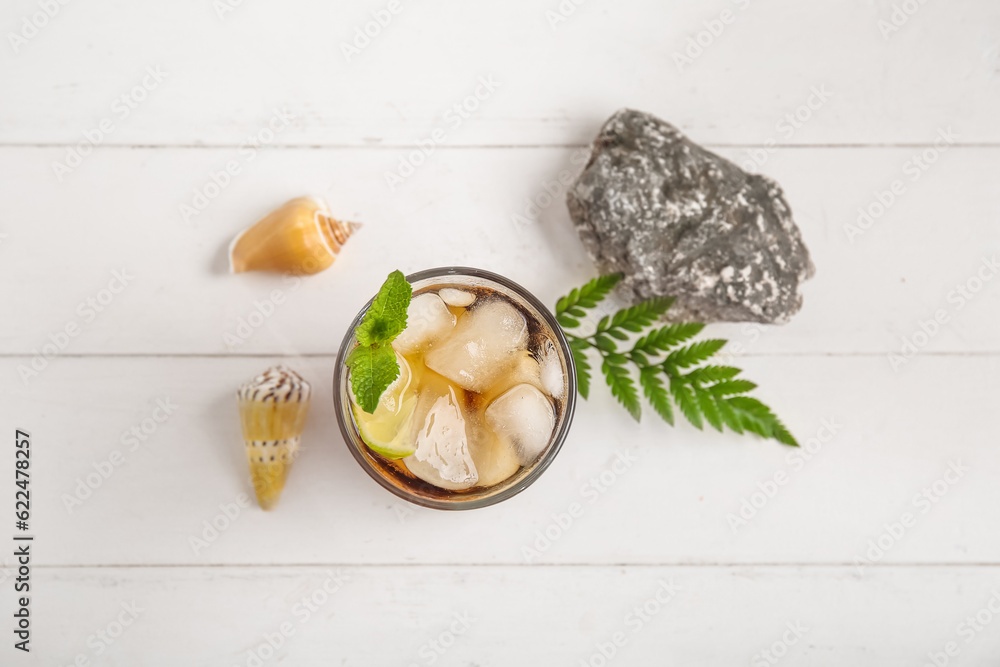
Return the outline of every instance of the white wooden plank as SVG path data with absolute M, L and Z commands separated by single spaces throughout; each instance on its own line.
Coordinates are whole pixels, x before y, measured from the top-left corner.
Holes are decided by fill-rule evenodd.
M 65 5 L 24 45 L 11 40 L 40 9 L 36 0 L 11 0 L 3 8 L 4 48 L 0 50 L 0 90 L 5 91 L 0 140 L 7 143 L 76 142 L 107 117 L 115 128 L 102 140 L 117 144 L 239 144 L 261 129 L 275 106 L 288 108 L 299 119 L 276 140 L 284 144 L 412 144 L 442 126 L 449 144 L 573 144 L 589 141 L 601 121 L 620 106 L 641 107 L 671 120 L 705 143 L 927 143 L 941 124 L 953 123 L 967 142 L 1000 142 L 1000 89 L 996 87 L 998 5 L 974 0 L 919 4 L 898 30 L 884 36 L 878 22 L 892 19 L 893 4 L 854 1 L 670 3 L 656 1 L 562 3 L 575 11 L 564 21 L 549 25 L 561 3 L 520 0 L 475 8 L 456 0 L 429 6 L 399 2 L 399 11 L 360 54 L 348 61 L 341 47 L 390 3 L 383 0 L 336 4 L 315 0 L 279 3 L 232 2 L 236 9 L 219 17 L 213 3 L 187 0 L 150 7 L 114 0 Z M 142 82 L 146 66 L 160 66 L 168 75 L 147 98 L 124 118 L 111 105 Z M 501 83 L 466 121 L 444 114 L 471 94 L 485 75 Z M 830 96 L 799 130 L 779 122 L 809 100 L 813 87 L 823 87 Z M 696 39 L 708 44 L 690 65 L 679 67 L 675 60 Z M 729 12 L 730 24 L 718 23 L 723 11 Z
M 411 271 L 438 265 L 471 265 L 498 271 L 525 285 L 548 303 L 594 274 L 562 203 L 562 192 L 526 225 L 514 217 L 532 218 L 530 202 L 549 202 L 543 185 L 576 168 L 572 149 L 476 149 L 440 151 L 392 193 L 382 177 L 399 160 L 398 150 L 273 150 L 260 152 L 248 163 L 236 149 L 103 149 L 92 154 L 60 184 L 50 165 L 64 156 L 64 149 L 0 149 L 0 234 L 0 284 L 13 286 L 0 292 L 0 309 L 18 315 L 0 324 L 0 353 L 33 354 L 72 323 L 80 328 L 59 353 L 335 353 L 348 322 L 392 268 Z M 950 148 L 914 183 L 904 172 L 917 149 L 803 149 L 785 149 L 769 157 L 764 169 L 782 183 L 817 266 L 817 276 L 805 286 L 805 308 L 787 327 L 723 326 L 713 330 L 740 343 L 736 350 L 748 353 L 856 352 L 887 353 L 916 336 L 924 352 L 1000 351 L 1000 281 L 987 266 L 1000 246 L 999 205 L 993 187 L 1000 175 L 998 149 Z M 234 234 L 286 199 L 306 193 L 325 195 L 338 215 L 365 223 L 329 271 L 300 282 L 263 274 L 227 275 L 225 250 Z M 185 221 L 179 211 L 231 159 L 243 169 L 202 212 Z M 883 216 L 855 234 L 859 208 L 878 207 L 877 194 L 902 178 L 906 189 Z M 121 269 L 134 278 L 98 312 L 84 301 L 113 295 L 101 292 Z M 940 309 L 947 320 L 930 338 L 919 332 Z M 722 153 L 738 161 L 749 159 L 745 149 L 726 149 Z M 955 287 L 966 283 L 980 291 L 961 297 Z M 277 288 L 283 303 L 262 305 Z M 265 319 L 253 314 L 259 307 L 273 314 Z M 238 329 L 242 320 L 259 325 Z
M 947 3 L 722 0 L 718 3 L 606 2 L 406 3 L 363 53 L 347 63 L 339 47 L 387 1 L 243 3 L 220 18 L 217 3 L 9 0 L 0 12 L 6 46 L 0 49 L 0 365 L 0 430 L 33 432 L 33 653 L 0 648 L 2 664 L 233 665 L 278 664 L 751 664 L 842 665 L 991 664 L 999 654 L 1000 551 L 995 410 L 1000 364 L 1000 290 L 995 268 L 1000 90 L 995 86 L 1000 5 L 972 0 Z M 472 513 L 438 513 L 405 505 L 367 479 L 341 443 L 331 405 L 332 356 L 351 317 L 389 270 L 464 263 L 500 271 L 549 301 L 593 274 L 560 201 L 547 206 L 542 185 L 569 170 L 606 115 L 625 105 L 655 112 L 742 165 L 761 170 L 782 182 L 818 267 L 801 314 L 787 327 L 713 326 L 712 334 L 733 338 L 737 360 L 805 445 L 804 451 L 647 420 L 636 426 L 598 386 L 553 467 L 529 490 L 505 504 Z M 276 513 L 239 506 L 250 492 L 232 395 L 236 385 L 277 360 L 289 363 L 315 384 L 316 397 L 303 452 Z M 324 194 L 344 217 L 367 223 L 331 271 L 299 284 L 268 276 L 225 276 L 224 248 L 238 230 L 290 196 Z M 391 192 L 384 175 L 437 127 L 444 133 L 427 163 Z M 241 170 L 202 213 L 185 221 L 177 209 L 232 159 Z M 681 72 L 673 56 L 726 9 L 735 19 Z M 80 329 L 37 376 L 23 379 L 18 367 L 72 324 Z M 224 341 L 275 289 L 284 300 L 241 344 Z M 118 100 L 142 82 L 150 67 L 168 73 L 126 117 Z M 53 168 L 87 132 L 101 146 L 66 175 Z M 447 109 L 475 92 L 482 77 L 500 84 L 458 123 Z M 98 631 L 115 635 L 123 604 L 140 607 L 138 620 L 99 655 Z M 874 210 L 898 178 L 895 202 L 866 229 L 856 229 L 859 207 Z M 913 165 L 944 130 L 958 141 L 923 171 Z M 819 89 L 830 94 L 794 132 L 785 118 Z M 57 14 L 23 45 L 10 38 L 47 5 Z M 887 38 L 877 24 L 901 4 L 920 8 Z M 133 278 L 108 304 L 87 304 L 122 270 Z M 800 642 L 765 656 L 792 623 L 808 628 Z M 271 140 L 260 134 L 277 109 L 295 116 Z M 894 369 L 886 356 L 908 341 L 921 349 Z M 327 601 L 320 592 L 333 571 L 347 580 Z M 531 200 L 542 204 L 537 222 L 514 224 Z M 276 146 L 254 153 L 238 148 L 253 134 Z M 287 624 L 292 633 L 271 656 L 263 646 Z M 670 603 L 654 602 L 664 580 L 680 586 Z M 0 557 L 0 586 L 11 586 L 11 555 Z M 572 16 L 552 27 L 546 12 L 572 6 Z M 471 617 L 469 631 L 449 634 L 456 614 Z M 164 403 L 173 411 L 161 425 L 149 420 Z M 10 457 L 0 457 L 0 477 L 12 478 Z M 302 597 L 315 595 L 318 607 L 306 617 Z M 624 645 L 605 656 L 618 631 Z
M 745 664 L 850 665 L 886 667 L 932 664 L 929 654 L 941 653 L 953 641 L 951 664 L 991 664 L 1000 652 L 997 612 L 998 568 L 882 568 L 861 579 L 845 568 L 676 567 L 445 568 L 441 567 L 363 567 L 140 569 L 36 569 L 33 653 L 15 655 L 8 641 L 1 650 L 8 664 L 68 665 L 81 654 L 90 664 L 168 666 L 283 664 L 397 665 L 626 664 L 724 665 Z M 130 620 L 122 605 L 136 610 L 136 618 L 108 647 L 97 632 L 118 634 L 117 619 Z M 978 614 L 988 622 L 973 627 L 967 620 Z M 316 596 L 311 610 L 301 601 Z M 602 651 L 614 657 L 602 662 Z M 272 653 L 268 639 L 279 646 Z
M 241 494 L 250 493 L 233 395 L 236 386 L 277 360 L 262 358 L 68 358 L 58 360 L 25 389 L 7 390 L 2 429 L 29 429 L 34 439 L 35 530 L 39 536 L 39 565 L 151 564 L 412 563 L 856 563 L 904 563 L 1000 563 L 1000 491 L 995 483 L 1000 467 L 993 416 L 1000 368 L 999 357 L 921 357 L 896 375 L 880 357 L 746 357 L 746 375 L 761 384 L 760 397 L 774 407 L 804 444 L 804 452 L 740 436 L 700 433 L 685 424 L 671 429 L 651 416 L 637 426 L 599 385 L 578 411 L 568 443 L 545 475 L 521 495 L 491 508 L 455 514 L 424 510 L 404 504 L 370 480 L 351 458 L 336 427 L 331 398 L 332 358 L 285 359 L 314 385 L 315 396 L 301 455 L 276 512 L 234 508 Z M 147 440 L 137 444 L 122 440 L 123 434 L 153 417 L 158 399 L 178 406 L 161 426 L 146 422 Z M 746 501 L 759 507 L 744 525 L 733 521 Z M 19 359 L 4 359 L 0 368 L 9 385 Z M 12 476 L 12 458 L 3 457 L 0 475 Z M 915 516 L 899 537 L 897 526 L 906 512 Z M 948 471 L 954 461 L 968 468 L 958 477 Z M 937 494 L 928 501 L 915 497 L 930 486 Z M 882 542 L 884 553 L 871 551 L 869 541 Z

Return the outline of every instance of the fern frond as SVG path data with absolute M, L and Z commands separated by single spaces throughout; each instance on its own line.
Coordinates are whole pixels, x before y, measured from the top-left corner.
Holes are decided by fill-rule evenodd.
M 733 378 L 742 371 L 737 368 L 729 366 L 713 365 L 707 365 L 696 369 L 686 374 L 686 377 L 689 383 L 701 385 L 712 383 L 716 383 L 729 380 Z
M 676 323 L 651 331 L 636 341 L 633 350 L 643 352 L 651 355 L 661 352 L 666 352 L 701 332 L 705 325 L 700 323 Z
M 671 307 L 675 300 L 671 297 L 657 297 L 620 310 L 612 315 L 605 316 L 599 323 L 597 327 L 597 333 L 613 330 L 624 330 L 634 333 L 641 333 L 644 328 L 651 325 Z
M 646 366 L 641 369 L 639 378 L 645 397 L 659 416 L 672 426 L 674 425 L 674 415 L 668 391 L 663 385 L 658 368 L 654 366 Z
M 700 430 L 703 429 L 703 422 L 700 407 L 692 389 L 684 383 L 683 379 L 678 376 L 670 376 L 670 392 L 673 399 L 677 406 L 691 424 Z
M 574 338 L 569 341 L 571 352 L 576 369 L 577 381 L 577 390 L 584 399 L 588 399 L 591 380 L 591 367 L 586 355 L 587 342 Z
M 664 366 L 672 368 L 687 368 L 706 360 L 712 356 L 724 346 L 727 341 L 722 339 L 710 339 L 695 343 L 691 345 L 677 349 L 670 353 L 664 361 Z
M 643 332 L 672 306 L 673 298 L 655 298 L 634 305 L 602 318 L 591 336 L 568 335 L 573 361 L 576 367 L 578 391 L 583 398 L 588 397 L 592 379 L 592 368 L 587 355 L 591 347 L 602 359 L 601 370 L 613 395 L 637 422 L 641 416 L 639 389 L 657 414 L 673 426 L 676 407 L 694 427 L 703 430 L 706 422 L 720 432 L 727 427 L 738 434 L 748 432 L 792 446 L 799 446 L 794 437 L 768 406 L 745 394 L 758 387 L 754 382 L 738 377 L 742 370 L 728 365 L 703 364 L 727 344 L 725 340 L 712 339 L 686 344 L 705 327 L 700 323 L 676 323 Z M 579 327 L 588 310 L 597 306 L 623 278 L 619 273 L 598 277 L 561 298 L 556 307 L 557 320 L 563 328 L 574 329 Z M 618 347 L 630 339 L 629 334 L 639 334 L 629 351 Z M 638 369 L 638 388 L 630 367 Z
M 605 356 L 602 366 L 602 370 L 613 395 L 626 409 L 635 420 L 639 421 L 641 414 L 641 407 L 638 394 L 633 380 L 626 366 L 627 358 L 622 355 L 613 353 Z
M 570 293 L 560 298 L 557 303 L 555 312 L 557 317 L 575 307 L 579 309 L 592 309 L 610 293 L 623 277 L 621 273 L 616 273 L 596 277 L 581 287 L 573 289 Z M 583 315 L 575 313 L 569 313 L 581 318 Z

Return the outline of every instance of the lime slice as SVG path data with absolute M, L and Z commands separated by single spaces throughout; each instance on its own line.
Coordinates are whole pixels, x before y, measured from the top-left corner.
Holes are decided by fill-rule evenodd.
M 353 412 L 361 437 L 372 450 L 387 458 L 394 459 L 406 457 L 414 453 L 416 445 L 411 435 L 411 425 L 417 397 L 409 366 L 405 360 L 397 353 L 397 360 L 400 366 L 400 375 L 384 392 L 374 413 L 365 413 L 351 395 Z
M 355 418 L 362 438 L 371 449 L 384 457 L 392 459 L 402 458 L 413 454 L 417 448 L 409 430 L 416 401 L 416 396 L 402 402 L 400 412 L 394 413 L 384 409 L 381 404 L 373 414 L 368 414 L 355 405 L 354 410 Z

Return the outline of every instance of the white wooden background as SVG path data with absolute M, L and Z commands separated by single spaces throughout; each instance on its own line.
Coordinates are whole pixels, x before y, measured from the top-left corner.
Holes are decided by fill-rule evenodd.
M 0 17 L 0 365 L 5 523 L 13 533 L 12 432 L 26 428 L 33 436 L 33 652 L 12 649 L 13 570 L 3 570 L 2 665 L 701 665 L 986 665 L 1000 662 L 1000 539 L 1000 455 L 996 414 L 1000 388 L 1000 279 L 990 265 L 1000 251 L 1000 5 L 989 0 L 895 1 L 912 12 L 895 15 L 889 0 L 538 1 L 472 2 L 193 0 L 166 2 L 6 0 Z M 577 415 L 570 439 L 550 470 L 530 490 L 499 506 L 459 515 L 403 506 L 364 475 L 341 442 L 330 403 L 333 355 L 351 317 L 388 272 L 459 263 L 500 271 L 549 301 L 593 275 L 561 200 L 545 206 L 544 187 L 573 162 L 607 116 L 623 105 L 654 112 L 741 165 L 770 148 L 758 169 L 782 183 L 818 269 L 800 314 L 786 327 L 712 326 L 709 332 L 733 339 L 737 359 L 809 450 L 628 418 L 599 387 Z M 303 454 L 275 513 L 247 506 L 201 549 L 190 540 L 250 492 L 232 394 L 237 385 L 279 359 L 299 370 L 317 388 Z M 300 283 L 263 275 L 225 275 L 225 248 L 234 233 L 283 201 L 300 193 L 326 196 L 337 214 L 366 224 L 331 270 Z M 413 175 L 391 192 L 383 176 L 437 127 L 447 135 Z M 196 217 L 179 211 L 231 160 L 241 169 Z M 19 374 L 42 346 L 72 323 L 80 330 L 35 378 Z M 386 7 L 399 10 L 360 53 L 346 59 L 342 45 Z M 846 230 L 898 178 L 903 184 L 895 202 L 860 236 Z M 245 342 L 225 339 L 275 289 L 283 300 Z M 121 435 L 151 417 L 159 400 L 177 405 L 167 420 L 133 448 Z M 113 130 L 67 174 L 53 167 L 102 123 Z M 295 118 L 252 157 L 243 146 L 277 111 Z M 497 86 L 457 128 L 447 112 L 491 77 Z M 113 472 L 71 511 L 64 499 L 117 452 Z M 116 270 L 132 277 L 99 314 L 78 306 L 105 289 Z M 164 74 L 123 119 L 121 97 L 141 85 L 148 67 Z M 814 89 L 827 96 L 793 132 L 782 118 L 808 101 Z M 887 357 L 916 335 L 921 350 L 895 369 Z M 699 33 L 707 46 L 683 68 L 675 59 Z M 731 521 L 751 500 L 760 506 L 744 526 Z M 527 224 L 514 223 L 533 200 L 541 211 Z M 958 135 L 944 152 L 933 149 L 941 131 Z M 925 337 L 920 324 L 942 315 L 943 324 Z M 914 158 L 926 153 L 935 161 L 914 173 Z M 583 509 L 569 525 L 563 516 L 575 502 Z

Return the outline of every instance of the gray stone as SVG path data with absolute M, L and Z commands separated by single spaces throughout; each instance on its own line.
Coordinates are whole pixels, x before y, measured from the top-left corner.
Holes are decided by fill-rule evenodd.
M 666 316 L 672 320 L 784 323 L 801 308 L 800 284 L 814 274 L 814 268 L 780 187 L 769 178 L 744 172 L 739 167 L 692 142 L 673 126 L 647 113 L 624 109 L 611 116 L 594 142 L 591 157 L 582 174 L 566 194 L 569 210 L 583 243 L 602 273 L 624 272 L 623 294 L 635 301 L 655 296 L 674 296 L 677 300 Z

